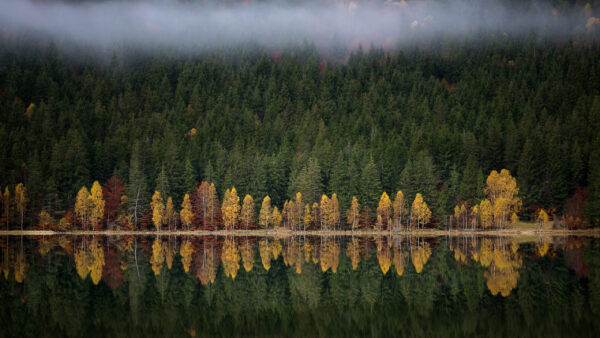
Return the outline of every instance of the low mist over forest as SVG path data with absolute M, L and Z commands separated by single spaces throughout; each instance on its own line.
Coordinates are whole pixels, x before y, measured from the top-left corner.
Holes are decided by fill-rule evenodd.
M 508 169 L 518 182 L 521 219 L 535 220 L 541 207 L 554 217 L 577 219 L 573 227 L 600 226 L 600 1 L 333 1 L 8 1 L 0 2 L 0 187 L 11 192 L 22 182 L 29 195 L 24 227 L 37 225 L 40 212 L 45 210 L 52 219 L 60 219 L 73 208 L 78 191 L 98 180 L 102 185 L 114 176 L 125 185 L 122 212 L 129 210 L 134 193 L 143 210 L 148 210 L 155 190 L 171 197 L 177 209 L 201 181 L 213 182 L 219 199 L 233 186 L 240 196 L 253 195 L 257 211 L 266 195 L 279 208 L 301 191 L 306 203 L 318 202 L 321 194 L 337 194 L 342 216 L 354 197 L 375 214 L 383 190 L 392 197 L 400 189 L 411 203 L 419 192 L 432 210 L 431 226 L 445 226 L 457 203 L 474 206 L 484 199 L 486 179 L 492 170 Z

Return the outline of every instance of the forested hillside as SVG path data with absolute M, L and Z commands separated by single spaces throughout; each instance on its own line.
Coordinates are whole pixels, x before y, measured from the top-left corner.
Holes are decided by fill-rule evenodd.
M 219 197 L 234 185 L 240 196 L 253 195 L 257 208 L 266 194 L 277 207 L 300 191 L 306 203 L 318 202 L 319 195 L 337 193 L 343 215 L 354 197 L 375 211 L 383 190 L 391 196 L 400 188 L 410 202 L 419 191 L 432 210 L 434 223 L 444 224 L 458 202 L 468 201 L 475 205 L 482 199 L 485 180 L 492 170 L 508 169 L 517 180 L 525 220 L 541 207 L 557 214 L 582 213 L 584 200 L 586 224 L 599 224 L 600 208 L 600 46 L 592 39 L 553 40 L 537 37 L 511 38 L 498 34 L 484 41 L 442 38 L 395 51 L 363 48 L 344 57 L 325 57 L 311 44 L 275 51 L 247 47 L 182 57 L 163 52 L 138 57 L 117 53 L 109 60 L 69 56 L 49 42 L 16 49 L 14 43 L 0 49 L 0 184 L 11 191 L 21 181 L 28 188 L 29 205 L 26 224 L 34 224 L 41 209 L 58 218 L 74 205 L 77 192 L 97 179 L 102 185 L 113 175 L 126 184 L 125 195 L 140 194 L 147 207 L 155 190 L 173 198 L 175 206 L 203 180 L 215 183 Z M 145 187 L 133 192 L 132 185 Z

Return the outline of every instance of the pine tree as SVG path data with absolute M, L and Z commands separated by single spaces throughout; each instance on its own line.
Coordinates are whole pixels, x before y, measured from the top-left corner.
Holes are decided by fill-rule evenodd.
M 360 178 L 361 186 L 360 190 L 361 196 L 361 200 L 364 201 L 364 204 L 372 209 L 376 208 L 381 190 L 381 185 L 376 165 L 372 158 L 368 162 L 364 167 Z
M 595 226 L 600 226 L 600 147 L 600 138 L 597 138 L 593 145 L 593 149 L 590 154 L 588 168 L 589 168 L 588 179 L 588 199 L 585 204 L 585 215 L 590 225 Z
M 136 226 L 145 208 L 146 198 L 147 194 L 146 177 L 142 169 L 139 149 L 139 145 L 134 145 L 131 157 L 129 173 L 129 181 L 126 187 L 126 193 L 128 197 L 129 209 L 133 217 L 133 225 Z

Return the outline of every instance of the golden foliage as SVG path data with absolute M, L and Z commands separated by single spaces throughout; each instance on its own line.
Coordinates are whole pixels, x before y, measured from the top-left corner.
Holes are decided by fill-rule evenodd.
M 276 228 L 280 226 L 282 222 L 282 216 L 279 211 L 277 207 L 274 207 L 272 213 L 271 220 L 274 227 Z
M 223 246 L 221 255 L 221 259 L 226 276 L 235 279 L 235 278 L 240 267 L 239 264 L 240 259 L 241 259 L 239 251 L 234 240 L 232 239 L 226 239 Z
M 25 280 L 26 272 L 28 265 L 25 255 L 23 251 L 19 251 L 16 255 L 15 259 L 14 268 L 14 276 L 15 280 L 17 283 L 21 283 Z
M 244 197 L 243 204 L 241 210 L 241 218 L 247 229 L 249 225 L 254 223 L 255 214 L 254 205 L 254 201 L 252 197 L 253 196 L 247 195 Z
M 89 192 L 84 185 L 79 191 L 76 197 L 75 210 L 74 208 L 75 213 L 81 220 L 82 226 L 85 228 L 88 221 L 91 216 L 93 209 L 93 203 Z
M 152 220 L 154 225 L 157 230 L 159 230 L 164 222 L 165 214 L 165 208 L 161 194 L 159 191 L 155 191 L 152 197 L 151 207 L 152 211 Z
M 412 205 L 411 210 L 413 221 L 416 221 L 418 226 L 427 224 L 430 221 L 432 214 L 426 203 L 423 199 L 422 195 L 419 193 L 417 193 L 414 200 Z
M 304 224 L 306 228 L 310 227 L 314 220 L 312 215 L 310 206 L 307 203 L 304 208 L 304 214 L 303 218 Z
M 360 262 L 360 250 L 358 240 L 355 238 L 351 238 L 348 242 L 346 250 L 346 255 L 350 258 L 353 271 L 354 270 L 356 270 Z
M 499 174 L 497 171 L 493 170 L 487 178 L 485 192 L 492 207 L 493 221 L 493 225 L 504 227 L 509 217 L 512 213 L 517 211 L 521 204 L 521 200 L 517 196 L 519 189 L 518 189 L 516 180 L 507 169 L 502 169 Z
M 485 199 L 480 203 L 479 208 L 479 213 L 482 227 L 484 228 L 488 228 L 492 226 L 493 224 L 494 211 L 491 202 L 487 199 Z
M 383 226 L 389 226 L 391 217 L 392 215 L 391 211 L 392 209 L 391 205 L 391 201 L 387 193 L 383 192 L 380 199 L 377 209 L 377 214 L 378 218 L 381 217 L 381 224 L 379 224 L 380 228 L 380 230 L 383 229 Z
M 164 253 L 164 251 L 162 247 L 162 244 L 159 238 L 156 238 L 152 246 L 152 255 L 150 261 L 150 262 L 152 266 L 152 270 L 155 276 L 159 275 L 161 271 L 165 258 Z
M 236 226 L 240 211 L 239 198 L 236 190 L 233 186 L 230 191 L 229 188 L 225 193 L 223 200 L 222 207 L 221 212 L 222 210 L 223 223 L 226 228 L 232 229 Z
M 75 252 L 74 255 L 76 270 L 81 279 L 85 279 L 89 273 L 93 283 L 96 286 L 102 278 L 102 271 L 105 264 L 104 252 L 102 247 L 98 241 L 92 241 L 89 246 L 89 249 L 84 246 L 79 247 Z
M 90 193 L 90 201 L 92 210 L 91 211 L 90 219 L 93 229 L 102 221 L 104 214 L 105 206 L 105 202 L 103 198 L 102 188 L 98 181 L 94 181 Z
M 401 225 L 403 217 L 405 216 L 407 212 L 406 207 L 406 203 L 404 195 L 402 191 L 398 190 L 395 197 L 393 205 L 393 210 L 394 214 L 393 218 L 394 222 L 394 225 L 397 226 Z
M 193 214 L 192 207 L 189 194 L 185 194 L 181 205 L 180 217 L 181 223 L 184 226 L 188 229 L 192 223 L 193 219 Z
M 378 247 L 377 252 L 377 257 L 379 264 L 381 270 L 384 275 L 387 274 L 392 263 L 392 256 L 388 246 L 381 246 L 383 247 Z
M 397 245 L 395 246 L 394 247 L 394 255 L 393 260 L 394 266 L 398 276 L 402 276 L 405 269 L 406 261 L 407 254 L 401 251 L 401 248 Z
M 259 215 L 259 223 L 264 229 L 268 228 L 271 223 L 272 212 L 271 205 L 271 200 L 269 196 L 266 196 L 263 200 Z
M 425 264 L 426 264 L 431 255 L 431 249 L 429 243 L 425 242 L 422 244 L 415 247 L 413 244 L 412 253 L 412 262 L 414 266 L 417 273 L 421 273 Z
M 540 209 L 537 216 L 537 220 L 539 224 L 539 227 L 545 229 L 551 228 L 550 218 L 548 214 L 544 209 Z
M 252 269 L 254 265 L 255 259 L 254 250 L 254 246 L 246 241 L 245 245 L 241 246 L 241 256 L 244 268 L 246 272 L 250 272 Z
M 271 253 L 270 251 L 268 239 L 261 239 L 259 243 L 259 252 L 264 269 L 268 271 L 270 269 L 271 265 Z
M 180 250 L 181 262 L 184 270 L 187 274 L 190 270 L 190 267 L 192 262 L 193 246 L 191 242 L 192 241 L 187 240 L 181 245 Z

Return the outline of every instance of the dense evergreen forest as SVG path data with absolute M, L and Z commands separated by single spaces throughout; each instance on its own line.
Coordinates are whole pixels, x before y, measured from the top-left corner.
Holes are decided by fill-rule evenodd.
M 557 216 L 572 215 L 585 219 L 581 226 L 600 225 L 600 46 L 592 34 L 562 40 L 536 36 L 513 37 L 488 33 L 484 38 L 440 38 L 393 51 L 365 47 L 339 57 L 325 56 L 311 43 L 276 51 L 253 46 L 181 56 L 166 51 L 149 54 L 120 50 L 106 60 L 83 51 L 77 57 L 48 42 L 14 40 L 0 46 L 0 185 L 12 192 L 18 183 L 26 185 L 29 203 L 24 216 L 26 225 L 33 225 L 42 209 L 58 219 L 74 205 L 77 192 L 97 179 L 102 185 L 114 176 L 125 184 L 125 196 L 137 195 L 142 209 L 148 208 L 155 190 L 172 197 L 175 206 L 181 205 L 183 197 L 202 181 L 213 182 L 220 198 L 233 186 L 240 196 L 251 194 L 258 210 L 265 195 L 270 196 L 272 205 L 281 207 L 301 191 L 306 203 L 319 202 L 320 195 L 337 193 L 342 216 L 355 195 L 360 203 L 374 211 L 384 190 L 391 196 L 401 188 L 409 202 L 420 192 L 433 213 L 432 223 L 444 225 L 458 203 L 478 204 L 483 198 L 485 180 L 492 170 L 508 169 L 517 178 L 522 218 L 534 219 L 540 207 Z

